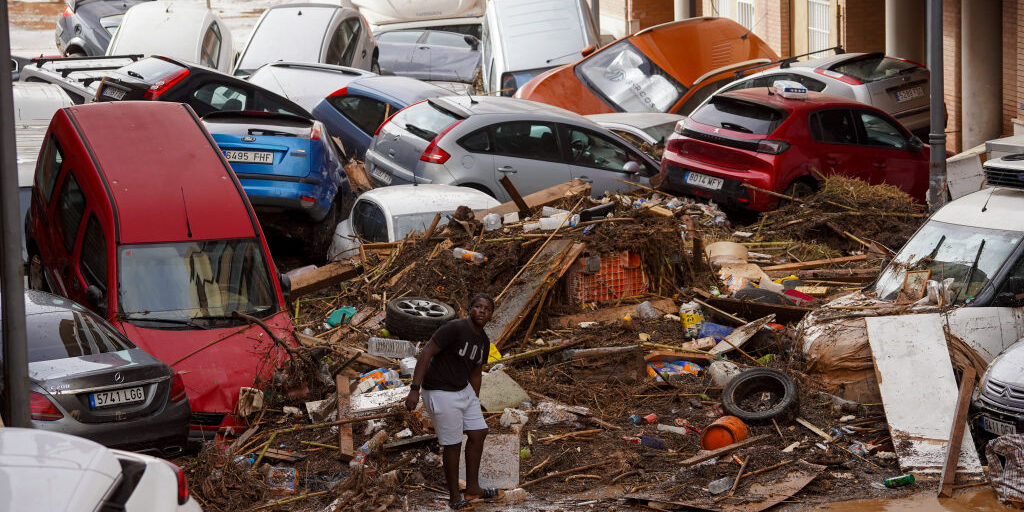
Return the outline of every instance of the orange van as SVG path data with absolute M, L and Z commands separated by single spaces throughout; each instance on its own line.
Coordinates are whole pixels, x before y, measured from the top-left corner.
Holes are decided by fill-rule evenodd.
M 536 77 L 522 86 L 516 93 L 516 97 L 538 101 L 583 114 L 619 112 L 667 112 L 685 115 L 720 87 L 736 79 L 736 72 L 778 60 L 776 53 L 761 39 L 731 19 L 703 17 L 663 24 L 640 31 L 589 54 L 584 50 L 585 57 L 576 63 L 555 68 Z

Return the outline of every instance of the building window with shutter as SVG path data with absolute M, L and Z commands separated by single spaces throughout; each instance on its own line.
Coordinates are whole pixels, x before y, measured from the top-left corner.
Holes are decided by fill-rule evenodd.
M 753 28 L 755 17 L 755 6 L 753 0 L 737 0 L 737 12 L 736 21 L 748 30 L 753 30 Z
M 829 26 L 830 0 L 808 0 L 808 52 L 813 52 L 825 49 L 829 47 Z

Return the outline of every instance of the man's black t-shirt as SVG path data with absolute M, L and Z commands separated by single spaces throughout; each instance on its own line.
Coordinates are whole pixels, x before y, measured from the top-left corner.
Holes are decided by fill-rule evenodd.
M 431 338 L 441 351 L 432 358 L 422 384 L 422 388 L 430 390 L 459 391 L 465 388 L 469 381 L 470 370 L 485 363 L 491 346 L 486 333 L 478 333 L 473 330 L 472 321 L 468 317 L 450 321 L 438 329 Z

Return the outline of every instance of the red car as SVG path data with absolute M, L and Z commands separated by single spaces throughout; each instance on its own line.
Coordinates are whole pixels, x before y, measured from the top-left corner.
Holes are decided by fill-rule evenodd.
M 743 187 L 745 183 L 764 189 L 796 196 L 807 195 L 817 188 L 822 175 L 841 174 L 862 179 L 873 184 L 887 183 L 897 187 L 924 203 L 929 177 L 929 152 L 922 142 L 888 114 L 871 106 L 840 97 L 811 92 L 792 82 L 790 92 L 768 87 L 747 89 L 719 94 L 678 124 L 667 142 L 662 161 L 660 177 L 663 189 L 711 199 L 722 204 L 760 211 L 776 208 L 779 198 Z
M 238 424 L 232 416 L 241 387 L 257 387 L 286 355 L 262 328 L 233 315 L 236 311 L 260 319 L 276 336 L 293 344 L 292 327 L 282 291 L 285 280 L 278 278 L 264 236 L 239 181 L 193 109 L 181 103 L 128 101 L 68 107 L 55 112 L 39 155 L 26 227 L 30 286 L 68 297 L 95 310 L 142 349 L 168 364 L 181 376 L 193 410 L 189 439 L 211 438 L 220 428 Z

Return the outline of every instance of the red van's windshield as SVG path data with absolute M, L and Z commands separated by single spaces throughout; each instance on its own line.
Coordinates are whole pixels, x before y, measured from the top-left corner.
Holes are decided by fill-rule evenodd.
M 215 320 L 229 318 L 234 311 L 262 317 L 276 311 L 275 294 L 266 262 L 259 241 L 255 239 L 235 239 L 210 241 L 125 245 L 120 247 L 118 257 L 119 288 L 118 292 L 119 310 L 129 320 L 189 324 L 195 320 Z

